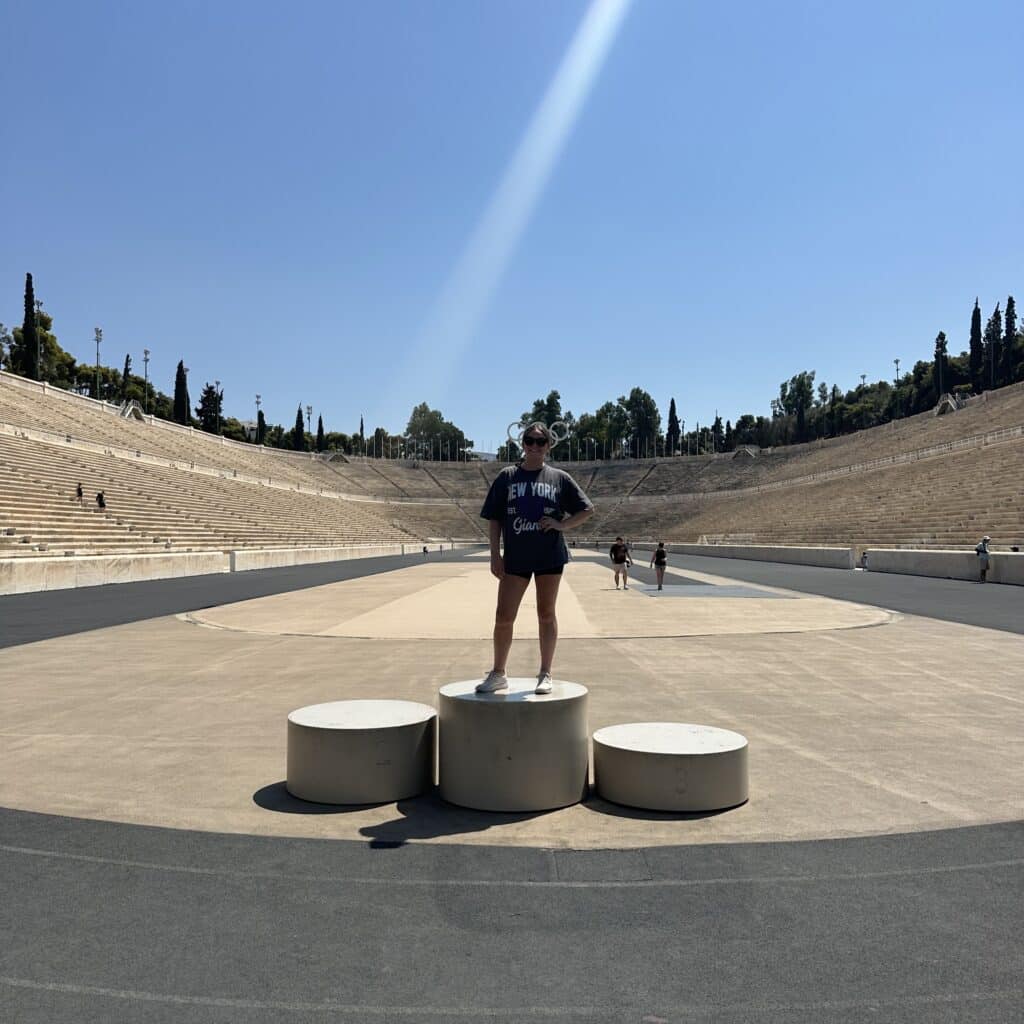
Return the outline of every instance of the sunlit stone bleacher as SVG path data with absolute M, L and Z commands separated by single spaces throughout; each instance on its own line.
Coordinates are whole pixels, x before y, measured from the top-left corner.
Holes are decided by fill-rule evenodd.
M 999 547 L 1024 544 L 1024 441 L 1023 437 L 983 448 L 959 451 L 926 459 L 752 494 L 689 494 L 651 502 L 641 498 L 620 506 L 619 527 L 634 536 L 692 542 L 706 535 L 725 540 L 734 537 L 755 544 L 853 545 L 859 547 L 904 547 L 951 548 L 975 545 L 982 534 L 989 533 Z
M 132 461 L 0 434 L 0 455 L 9 485 L 0 504 L 0 528 L 15 530 L 14 535 L 0 536 L 0 550 L 19 554 L 44 542 L 50 551 L 86 553 L 153 549 L 157 545 L 178 550 L 224 549 L 238 547 L 305 546 L 414 541 L 419 537 L 386 518 L 381 505 L 295 491 Z M 96 508 L 95 493 L 105 491 L 107 509 Z M 80 481 L 86 494 L 81 507 L 73 496 Z
M 71 551 L 85 553 L 430 542 L 442 539 L 485 540 L 486 524 L 478 518 L 483 495 L 504 465 L 497 462 L 417 462 L 290 453 L 239 443 L 158 421 L 120 418 L 116 408 L 0 373 L 0 557 Z M 597 513 L 577 536 L 581 541 L 614 535 L 689 543 L 708 538 L 756 544 L 950 548 L 973 547 L 981 533 L 992 534 L 995 549 L 1024 544 L 1024 383 L 985 394 L 957 412 L 939 417 L 925 413 L 853 435 L 739 457 L 731 455 L 555 463 L 570 472 L 595 502 Z M 100 512 L 93 501 L 98 489 L 106 492 L 108 508 Z M 79 480 L 85 489 L 84 506 L 72 500 Z

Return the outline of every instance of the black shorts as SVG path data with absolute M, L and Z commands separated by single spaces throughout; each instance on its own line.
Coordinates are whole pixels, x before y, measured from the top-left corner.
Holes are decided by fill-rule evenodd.
M 506 574 L 529 580 L 534 576 L 563 575 L 564 566 L 557 566 L 557 567 L 533 571 L 519 572 L 510 572 Z

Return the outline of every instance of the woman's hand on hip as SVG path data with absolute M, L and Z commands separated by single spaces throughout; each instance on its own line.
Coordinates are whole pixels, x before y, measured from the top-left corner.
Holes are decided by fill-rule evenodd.
M 551 530 L 562 531 L 563 527 L 561 521 L 548 516 L 544 516 L 538 521 L 541 528 L 544 532 Z

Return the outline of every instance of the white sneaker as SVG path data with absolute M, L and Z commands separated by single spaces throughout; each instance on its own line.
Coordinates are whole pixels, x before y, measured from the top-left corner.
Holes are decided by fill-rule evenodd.
M 540 672 L 537 677 L 538 681 L 535 690 L 535 694 L 550 694 L 552 691 L 552 678 L 550 672 Z
M 508 688 L 508 679 L 506 673 L 495 670 L 491 670 L 483 680 L 475 688 L 477 693 L 491 693 Z

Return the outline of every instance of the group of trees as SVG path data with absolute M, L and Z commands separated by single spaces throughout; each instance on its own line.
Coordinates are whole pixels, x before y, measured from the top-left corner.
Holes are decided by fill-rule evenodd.
M 637 457 L 728 452 L 743 446 L 774 447 L 845 434 L 932 409 L 944 393 L 964 397 L 1024 380 L 1024 336 L 1011 295 L 1004 305 L 997 304 L 982 330 L 982 311 L 977 298 L 971 315 L 968 348 L 956 356 L 949 355 L 947 334 L 938 332 L 931 359 L 917 361 L 911 370 L 887 380 L 870 383 L 863 376 L 858 387 L 848 390 L 816 380 L 815 370 L 801 371 L 780 384 L 778 397 L 770 401 L 771 416 L 743 414 L 733 423 L 716 415 L 712 423 L 684 430 L 673 398 L 670 402 L 667 426 L 662 434 L 660 413 L 651 395 L 639 388 L 576 419 L 570 411 L 562 414 L 559 392 L 553 391 L 520 418 L 520 427 L 537 418 L 548 423 L 561 419 L 569 436 L 554 449 L 555 459 Z M 515 444 L 504 444 L 498 458 L 515 459 L 520 454 Z
M 564 435 L 553 447 L 551 455 L 554 460 L 568 460 L 585 458 L 642 457 L 664 454 L 665 438 L 661 431 L 661 418 L 656 402 L 644 389 L 638 387 L 632 389 L 628 396 L 620 396 L 616 402 L 607 401 L 593 413 L 583 413 L 577 418 L 570 410 L 562 411 L 560 392 L 551 390 L 546 397 L 535 400 L 531 409 L 523 412 L 518 421 L 516 433 L 535 421 L 562 425 L 556 428 L 556 435 Z M 512 461 L 522 454 L 516 440 L 507 440 L 498 450 L 498 459 Z M 671 413 L 674 417 L 674 400 Z
M 946 333 L 940 331 L 935 339 L 932 359 L 917 361 L 910 370 L 886 380 L 869 383 L 863 377 L 860 385 L 848 392 L 822 382 L 814 387 L 815 371 L 805 371 L 780 384 L 779 398 L 772 402 L 772 418 L 741 416 L 733 429 L 735 444 L 757 444 L 763 447 L 793 443 L 844 434 L 931 410 L 945 393 L 963 398 L 1024 380 L 1024 334 L 1020 330 L 1013 297 L 1009 295 L 1004 306 L 997 304 L 982 330 L 982 312 L 977 298 L 971 315 L 967 350 L 951 356 Z
M 362 417 L 358 431 L 351 434 L 335 433 L 317 434 L 317 450 L 335 450 L 351 455 L 358 455 L 386 459 L 414 459 L 438 461 L 462 461 L 477 458 L 473 451 L 474 440 L 453 423 L 445 419 L 439 410 L 431 409 L 427 403 L 420 403 L 412 411 L 404 433 L 394 434 L 379 426 L 369 435 L 365 434 Z
M 712 423 L 685 428 L 672 397 L 664 430 L 658 406 L 648 391 L 638 388 L 577 417 L 562 408 L 560 392 L 552 390 L 519 416 L 519 429 L 536 420 L 563 424 L 564 435 L 551 454 L 556 460 L 660 457 L 670 455 L 727 452 L 744 445 L 771 447 L 844 434 L 931 409 L 943 394 L 970 395 L 1024 380 L 1024 334 L 1020 330 L 1013 296 L 994 308 L 983 329 L 981 308 L 977 298 L 971 315 L 967 350 L 950 356 L 946 333 L 938 332 L 932 356 L 890 381 L 862 382 L 850 391 L 816 380 L 815 370 L 801 371 L 780 384 L 778 397 L 771 400 L 771 416 L 744 414 L 725 424 L 717 413 Z M 23 324 L 10 330 L 0 323 L 0 369 L 108 401 L 136 401 L 153 415 L 236 440 L 300 451 L 332 451 L 390 459 L 464 460 L 474 458 L 472 438 L 425 402 L 414 407 L 403 434 L 393 434 L 378 426 L 367 436 L 361 416 L 357 432 L 325 432 L 322 415 L 313 434 L 310 413 L 299 403 L 293 428 L 268 424 L 260 408 L 252 437 L 251 426 L 224 414 L 224 391 L 219 381 L 204 384 L 197 406 L 192 407 L 184 361 L 178 361 L 172 398 L 155 388 L 149 378 L 132 372 L 132 357 L 126 353 L 123 369 L 79 363 L 57 343 L 52 318 L 36 298 L 31 274 L 26 275 Z M 512 461 L 522 454 L 514 440 L 500 446 L 497 458 Z

